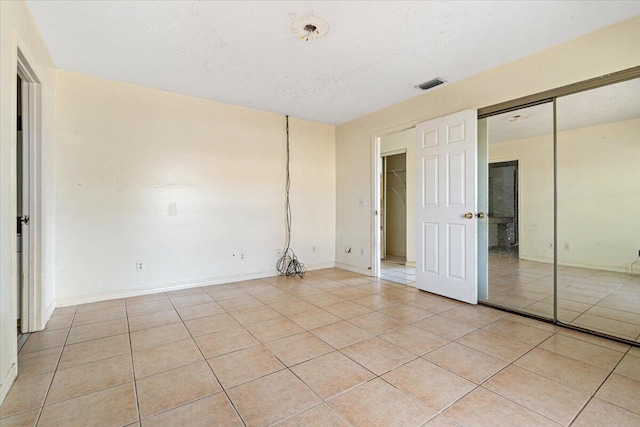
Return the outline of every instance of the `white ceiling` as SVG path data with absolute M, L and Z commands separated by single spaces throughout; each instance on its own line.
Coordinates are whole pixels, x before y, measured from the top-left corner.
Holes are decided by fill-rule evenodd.
M 634 1 L 351 1 L 40 1 L 31 0 L 28 5 L 57 66 L 62 69 L 327 123 L 339 124 L 421 94 L 414 86 L 436 76 L 454 82 L 634 16 L 640 13 L 640 2 Z M 292 31 L 292 22 L 297 18 L 311 15 L 323 18 L 330 27 L 328 35 L 316 40 L 302 41 Z
M 633 119 L 640 117 L 640 78 L 562 97 L 557 99 L 557 122 L 558 130 L 562 131 Z M 488 118 L 489 143 L 497 143 L 515 140 L 519 140 L 553 133 L 553 108 L 551 103 L 522 109 Z

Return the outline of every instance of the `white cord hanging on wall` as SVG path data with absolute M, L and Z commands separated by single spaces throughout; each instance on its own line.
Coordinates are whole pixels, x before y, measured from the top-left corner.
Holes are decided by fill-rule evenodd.
M 306 41 L 318 39 L 326 35 L 329 30 L 329 26 L 327 22 L 316 16 L 309 16 L 305 17 L 296 18 L 292 23 L 292 27 L 293 31 L 301 40 Z

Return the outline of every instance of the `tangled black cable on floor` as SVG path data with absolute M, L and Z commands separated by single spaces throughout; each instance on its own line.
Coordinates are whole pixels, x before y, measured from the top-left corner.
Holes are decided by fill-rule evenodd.
M 287 114 L 286 119 L 286 183 L 285 198 L 286 220 L 286 241 L 285 248 L 280 259 L 278 260 L 276 265 L 279 275 L 284 276 L 290 276 L 297 275 L 301 278 L 303 278 L 306 271 L 304 264 L 298 261 L 297 257 L 294 252 L 290 247 L 291 239 L 291 229 L 292 215 L 290 203 L 290 159 L 289 126 L 289 117 Z

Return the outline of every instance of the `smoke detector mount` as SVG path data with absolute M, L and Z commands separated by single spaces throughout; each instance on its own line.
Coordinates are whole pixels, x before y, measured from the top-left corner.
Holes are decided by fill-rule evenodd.
M 316 16 L 307 16 L 295 19 L 292 23 L 292 30 L 301 40 L 306 41 L 318 39 L 323 37 L 329 32 L 329 24 L 324 20 Z

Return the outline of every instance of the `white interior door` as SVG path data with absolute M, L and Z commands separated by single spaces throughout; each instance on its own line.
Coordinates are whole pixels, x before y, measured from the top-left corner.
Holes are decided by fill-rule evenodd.
M 419 289 L 474 304 L 477 304 L 477 232 L 476 215 L 477 167 L 476 163 L 477 149 L 477 110 L 467 110 L 416 125 L 417 143 L 418 192 L 416 217 L 417 223 L 416 284 Z

